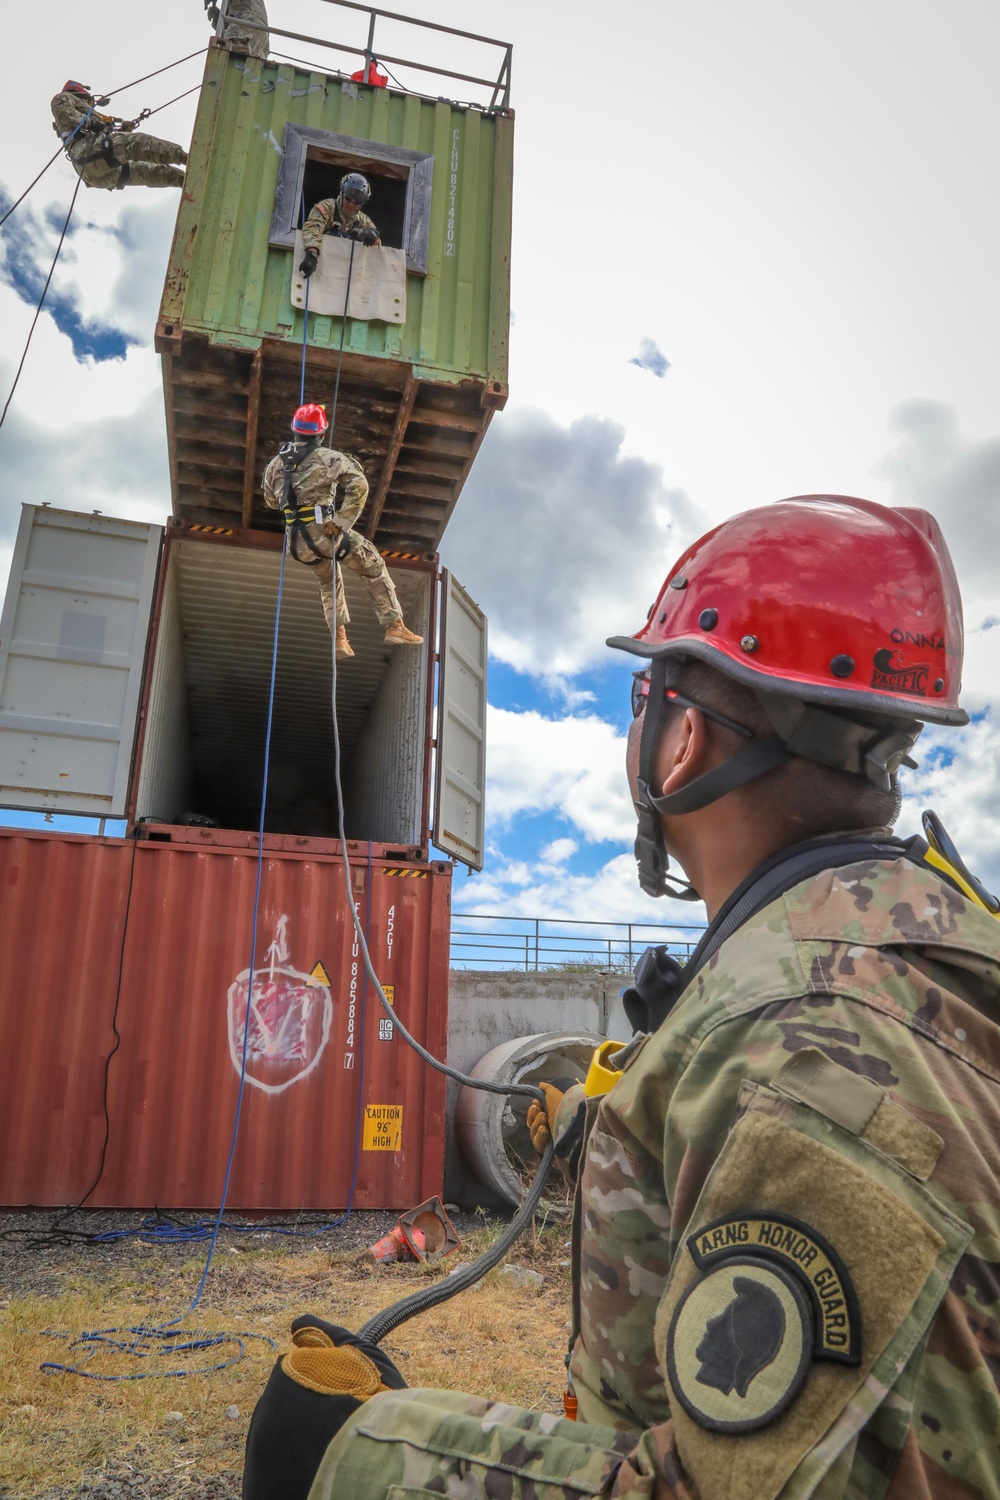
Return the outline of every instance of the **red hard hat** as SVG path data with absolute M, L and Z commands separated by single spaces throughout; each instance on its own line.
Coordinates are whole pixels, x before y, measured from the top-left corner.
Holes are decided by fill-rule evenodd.
M 292 420 L 291 427 L 294 432 L 308 434 L 319 434 L 325 432 L 328 426 L 325 409 L 322 405 L 314 404 L 306 404 L 297 409 Z
M 74 92 L 92 96 L 91 91 L 89 87 L 73 80 L 67 80 L 63 86 L 61 92 Z
M 848 496 L 801 496 L 742 513 L 714 528 L 687 550 L 669 573 L 643 627 L 633 636 L 612 637 L 607 644 L 645 658 L 673 655 L 697 658 L 751 687 L 821 704 L 957 726 L 969 720 L 958 704 L 963 654 L 963 625 L 960 593 L 947 546 L 935 519 L 923 510 L 892 508 Z

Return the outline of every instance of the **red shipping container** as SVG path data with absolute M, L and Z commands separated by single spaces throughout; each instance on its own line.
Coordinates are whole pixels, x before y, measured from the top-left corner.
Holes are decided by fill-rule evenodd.
M 96 1177 L 103 1140 L 103 1073 L 108 1064 L 108 1140 L 101 1178 L 87 1200 L 90 1206 L 211 1209 L 221 1195 L 239 1085 L 257 861 L 251 835 L 171 828 L 161 842 L 153 828 L 136 841 L 71 839 L 49 834 L 0 839 L 0 870 L 16 871 L 25 906 L 60 911 L 59 894 L 89 893 L 78 920 L 100 962 L 86 983 L 68 991 L 66 962 L 47 960 L 19 977 L 19 989 L 34 996 L 31 1021 L 21 1028 L 20 1088 L 5 1090 L 2 1203 L 56 1204 L 78 1201 Z M 234 1211 L 408 1207 L 442 1190 L 445 1082 L 402 1041 L 369 984 L 347 901 L 343 863 L 324 841 L 265 838 L 242 1118 L 227 1203 Z M 349 844 L 352 895 L 368 939 L 373 964 L 404 1024 L 434 1055 L 445 1055 L 451 867 L 447 862 L 393 864 L 383 845 Z M 17 1013 L 6 984 L 0 1010 Z M 39 953 L 53 948 L 51 919 Z M 38 1141 L 53 1142 L 62 1167 Z M 34 849 L 30 861 L 15 845 Z M 58 1022 L 69 1011 L 72 1029 Z

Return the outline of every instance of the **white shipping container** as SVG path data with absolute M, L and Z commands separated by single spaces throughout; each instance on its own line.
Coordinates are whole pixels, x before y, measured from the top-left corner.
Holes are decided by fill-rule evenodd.
M 265 832 L 336 838 L 331 644 L 311 570 L 282 555 L 269 533 L 207 530 L 174 519 L 167 528 L 24 505 L 0 629 L 0 805 L 168 823 L 206 818 L 223 828 L 256 831 L 259 821 L 279 582 L 281 602 L 273 701 Z M 407 624 L 426 638 L 422 648 L 387 646 L 362 583 L 345 571 L 353 659 L 336 662 L 341 773 L 347 837 L 425 849 L 429 839 L 474 869 L 482 867 L 486 621 L 475 604 L 430 557 L 388 560 Z M 438 590 L 446 590 L 440 649 L 440 700 L 437 755 L 430 755 Z M 436 829 L 429 831 L 432 761 L 437 761 Z

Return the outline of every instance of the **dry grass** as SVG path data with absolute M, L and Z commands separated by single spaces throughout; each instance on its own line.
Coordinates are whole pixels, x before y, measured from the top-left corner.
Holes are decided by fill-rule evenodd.
M 146 1379 L 107 1383 L 40 1371 L 43 1360 L 71 1362 L 66 1340 L 50 1334 L 164 1322 L 188 1304 L 201 1271 L 200 1256 L 182 1264 L 151 1247 L 139 1247 L 130 1263 L 102 1264 L 90 1253 L 68 1250 L 49 1269 L 60 1273 L 58 1295 L 15 1298 L 0 1313 L 0 1451 L 3 1455 L 0 1495 L 27 1496 L 72 1483 L 96 1467 L 129 1461 L 159 1475 L 180 1467 L 198 1478 L 240 1470 L 248 1418 L 276 1355 L 268 1345 L 251 1340 L 242 1361 L 226 1370 L 182 1379 Z M 383 1343 L 410 1385 L 451 1387 L 543 1410 L 561 1411 L 562 1366 L 570 1299 L 566 1224 L 522 1236 L 507 1260 L 542 1272 L 546 1284 L 537 1294 L 493 1272 L 475 1288 L 401 1326 Z M 373 1266 L 362 1253 L 219 1247 L 201 1307 L 183 1326 L 206 1333 L 224 1330 L 269 1334 L 281 1350 L 288 1347 L 288 1323 L 294 1316 L 310 1310 L 355 1329 L 376 1312 L 485 1248 L 496 1231 L 483 1229 L 439 1270 L 415 1265 Z M 131 1373 L 152 1363 L 113 1353 L 102 1354 L 87 1367 L 105 1374 Z M 235 1405 L 238 1419 L 225 1415 Z

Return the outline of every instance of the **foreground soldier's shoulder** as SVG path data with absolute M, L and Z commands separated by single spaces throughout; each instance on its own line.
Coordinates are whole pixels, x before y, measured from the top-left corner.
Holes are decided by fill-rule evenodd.
M 926 1124 L 893 1102 L 883 1090 L 809 1048 L 776 1073 L 771 1086 L 746 1085 L 741 1112 L 688 1223 L 656 1321 L 656 1349 L 667 1379 L 681 1458 L 702 1494 L 737 1500 L 773 1500 L 794 1475 L 795 1493 L 811 1494 L 835 1461 L 888 1401 L 915 1348 L 925 1339 L 973 1232 L 932 1185 L 942 1141 Z M 973 1382 L 966 1380 L 970 1429 L 975 1426 Z M 863 1478 L 864 1442 L 859 1445 L 852 1480 Z M 893 1427 L 897 1453 L 906 1439 L 908 1422 Z M 982 1433 L 970 1431 L 963 1446 L 971 1452 Z

